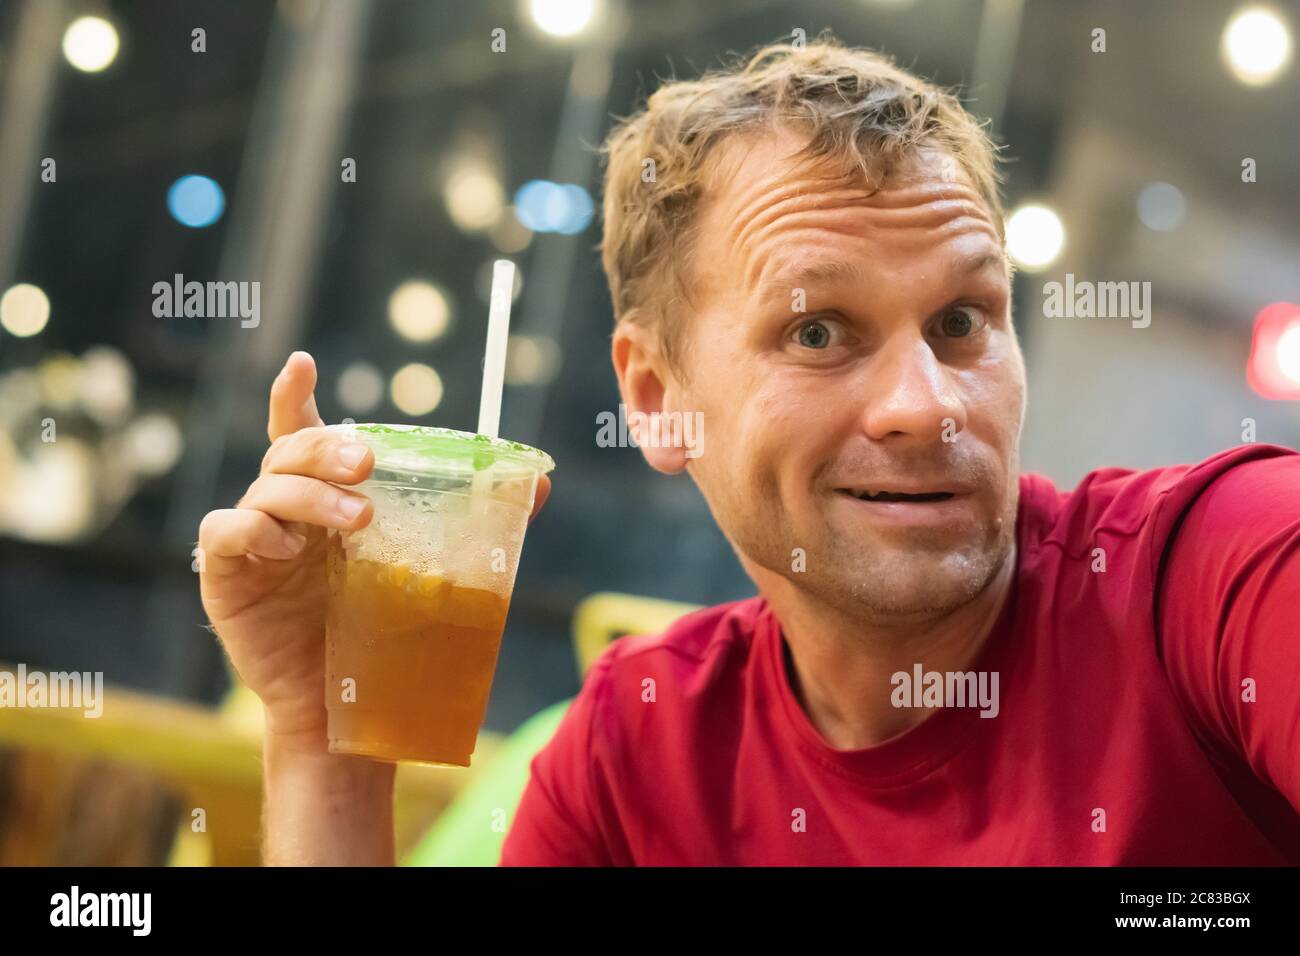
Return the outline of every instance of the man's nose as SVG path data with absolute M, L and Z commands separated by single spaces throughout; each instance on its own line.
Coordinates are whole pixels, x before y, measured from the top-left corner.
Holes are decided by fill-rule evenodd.
M 913 333 L 894 337 L 879 350 L 868 365 L 864 407 L 862 412 L 864 432 L 874 440 L 909 438 L 928 443 L 938 439 L 950 439 L 966 427 L 966 407 L 949 371 L 939 359 L 922 335 Z

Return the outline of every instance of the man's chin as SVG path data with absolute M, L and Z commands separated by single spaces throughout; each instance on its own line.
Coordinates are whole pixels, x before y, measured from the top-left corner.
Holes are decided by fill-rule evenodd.
M 812 574 L 794 584 L 811 591 L 820 599 L 846 614 L 876 620 L 906 620 L 942 617 L 965 605 L 980 593 L 998 570 L 1006 551 L 978 547 L 946 551 L 882 549 L 856 558 L 845 553 L 838 567 L 818 580 Z

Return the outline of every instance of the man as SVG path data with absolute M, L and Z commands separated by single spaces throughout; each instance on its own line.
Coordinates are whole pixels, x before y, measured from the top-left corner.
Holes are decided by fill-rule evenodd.
M 1274 446 L 1246 445 L 1197 464 L 1140 473 L 1104 468 L 1067 494 L 1017 468 L 1026 378 L 1014 330 L 993 147 L 956 100 L 872 54 L 823 42 L 761 50 L 746 66 L 663 87 L 609 136 L 603 255 L 617 321 L 611 353 L 629 413 L 703 416 L 707 447 L 643 443 L 651 467 L 692 475 L 760 595 L 686 616 L 662 635 L 620 639 L 597 661 L 553 741 L 539 754 L 504 847 L 504 864 L 1274 864 L 1300 862 L 1300 455 Z M 275 442 L 241 506 L 204 519 L 204 603 L 240 674 L 266 704 L 267 857 L 270 862 L 391 863 L 392 767 L 324 750 L 322 528 L 358 528 L 370 518 L 367 500 L 334 486 L 362 481 L 373 463 L 364 447 L 340 447 L 318 428 L 311 359 L 295 354 L 273 387 L 269 430 Z

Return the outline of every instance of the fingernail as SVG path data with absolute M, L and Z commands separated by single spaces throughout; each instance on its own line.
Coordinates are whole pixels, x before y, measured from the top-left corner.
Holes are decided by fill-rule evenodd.
M 289 555 L 295 555 L 302 549 L 305 544 L 306 540 L 305 536 L 297 533 L 289 532 L 283 533 L 283 541 L 284 547 Z
M 345 467 L 349 469 L 353 469 L 357 467 L 367 454 L 367 446 L 357 443 L 355 444 L 345 444 L 338 451 L 338 457 Z
M 345 496 L 340 499 L 338 506 L 338 511 L 345 519 L 350 521 L 356 518 L 364 508 L 366 504 L 365 499 L 354 496 Z

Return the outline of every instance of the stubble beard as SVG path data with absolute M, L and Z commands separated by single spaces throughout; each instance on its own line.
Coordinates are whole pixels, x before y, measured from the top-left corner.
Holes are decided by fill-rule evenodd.
M 782 511 L 760 525 L 768 532 L 731 541 L 739 556 L 785 578 L 792 587 L 847 618 L 879 625 L 908 625 L 944 618 L 981 594 L 1014 553 L 1018 489 L 1014 483 L 1000 517 L 992 525 L 982 524 L 961 540 L 941 531 L 920 530 L 872 545 L 830 529 L 824 536 L 825 545 L 809 547 L 796 543 L 798 536 Z
M 1014 540 L 1014 510 L 1010 518 L 1004 517 L 995 528 L 979 527 L 976 540 L 968 539 L 944 548 L 944 541 L 931 534 L 917 535 L 910 545 L 902 535 L 899 541 L 864 547 L 862 542 L 841 542 L 842 547 L 831 547 L 836 558 L 822 574 L 788 575 L 792 584 L 849 618 L 866 620 L 879 625 L 913 623 L 944 618 L 974 599 L 986 588 L 1012 553 Z

